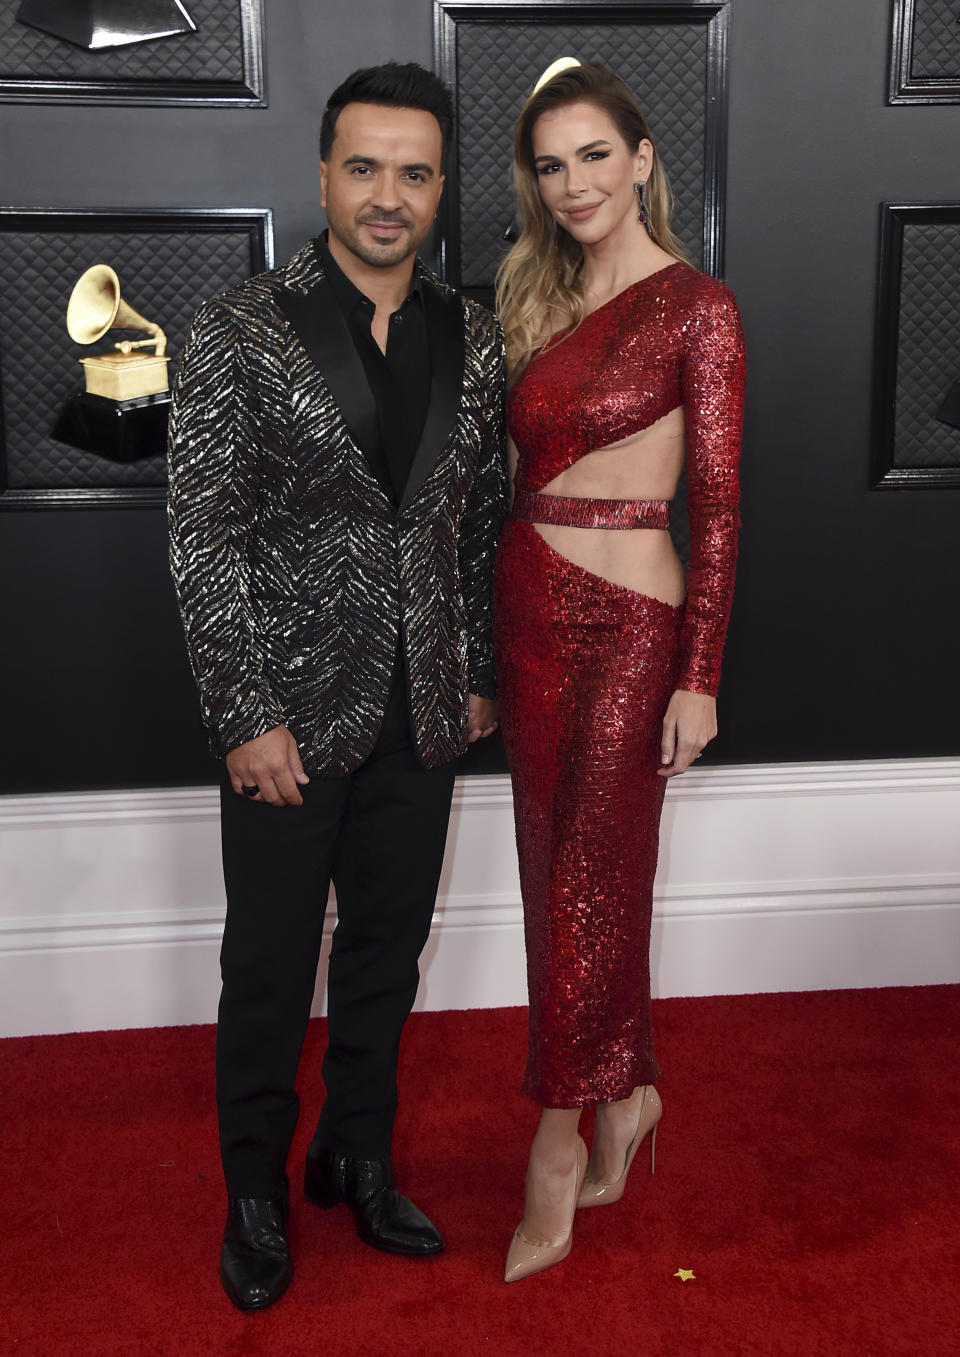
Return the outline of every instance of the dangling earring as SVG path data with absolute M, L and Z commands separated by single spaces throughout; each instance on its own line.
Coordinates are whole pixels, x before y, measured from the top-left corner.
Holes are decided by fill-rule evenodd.
M 633 186 L 638 204 L 638 222 L 644 226 L 648 226 L 648 212 L 646 196 L 646 182 L 641 180 L 636 180 Z

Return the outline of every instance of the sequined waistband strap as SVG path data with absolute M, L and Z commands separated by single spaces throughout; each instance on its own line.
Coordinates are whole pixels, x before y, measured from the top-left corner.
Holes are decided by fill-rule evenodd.
M 669 527 L 669 502 L 661 500 L 630 500 L 569 497 L 521 490 L 516 496 L 512 510 L 513 517 L 526 521 L 585 528 L 622 529 L 646 528 L 661 529 Z

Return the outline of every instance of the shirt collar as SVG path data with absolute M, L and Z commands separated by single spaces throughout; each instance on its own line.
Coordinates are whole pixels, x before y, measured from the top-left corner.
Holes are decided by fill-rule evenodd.
M 356 309 L 360 309 L 369 314 L 375 310 L 375 303 L 357 287 L 336 262 L 329 248 L 327 230 L 317 237 L 318 253 L 339 306 L 346 317 Z M 419 261 L 415 261 L 412 283 L 410 291 L 399 309 L 403 308 L 415 298 L 423 305 L 423 286 L 417 265 Z

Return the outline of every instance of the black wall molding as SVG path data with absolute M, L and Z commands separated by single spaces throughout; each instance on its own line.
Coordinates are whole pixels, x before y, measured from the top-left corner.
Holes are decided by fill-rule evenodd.
M 877 303 L 871 484 L 874 489 L 930 489 L 960 486 L 960 430 L 938 419 L 937 414 L 954 383 L 960 380 L 960 301 L 956 292 L 960 275 L 960 202 L 928 203 L 884 203 L 881 208 L 881 238 Z
M 560 55 L 601 60 L 626 79 L 648 116 L 676 193 L 679 232 L 707 271 L 722 276 L 727 122 L 727 52 L 730 6 L 728 0 L 692 0 L 678 4 L 564 0 L 532 5 L 528 0 L 495 0 L 487 4 L 463 0 L 434 0 L 434 50 L 436 70 L 453 89 L 458 113 L 457 145 L 449 169 L 442 224 L 442 269 L 449 282 L 489 299 L 503 231 L 511 216 L 512 193 L 508 179 L 513 124 L 523 101 L 544 68 Z
M 891 50 L 888 103 L 892 105 L 911 104 L 960 104 L 960 11 L 954 0 L 893 0 Z
M 0 0 L 0 50 L 3 66 L 0 75 L 0 101 L 20 103 L 62 103 L 128 105 L 199 105 L 215 107 L 264 107 L 266 103 L 263 50 L 264 0 L 205 0 L 196 32 L 91 53 L 16 20 L 19 0 Z
M 273 252 L 272 211 L 264 208 L 177 208 L 81 210 L 2 207 L 0 211 L 0 288 L 5 300 L 0 322 L 0 510 L 68 508 L 145 508 L 165 503 L 166 459 L 159 455 L 131 463 L 114 463 L 53 438 L 52 431 L 65 400 L 83 385 L 78 356 L 111 349 L 117 334 L 113 332 L 85 351 L 66 335 L 65 310 L 74 281 L 91 264 L 106 263 L 117 269 L 124 299 L 166 331 L 172 371 L 195 309 L 205 298 L 271 265 Z

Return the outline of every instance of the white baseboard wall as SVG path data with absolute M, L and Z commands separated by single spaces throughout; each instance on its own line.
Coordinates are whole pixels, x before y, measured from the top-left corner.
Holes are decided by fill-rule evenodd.
M 655 900 L 652 973 L 655 995 L 664 996 L 960 982 L 960 758 L 888 762 L 759 765 L 695 770 L 668 786 Z M 190 789 L 0 797 L 0 1036 L 215 1021 L 223 902 L 215 789 Z M 514 848 L 510 784 L 506 777 L 471 777 L 458 781 L 435 923 L 423 960 L 418 1008 L 430 1010 L 515 1005 L 526 1002 L 522 918 Z M 323 984 L 319 984 L 315 1012 L 323 1012 Z M 336 919 L 330 906 L 328 936 Z

